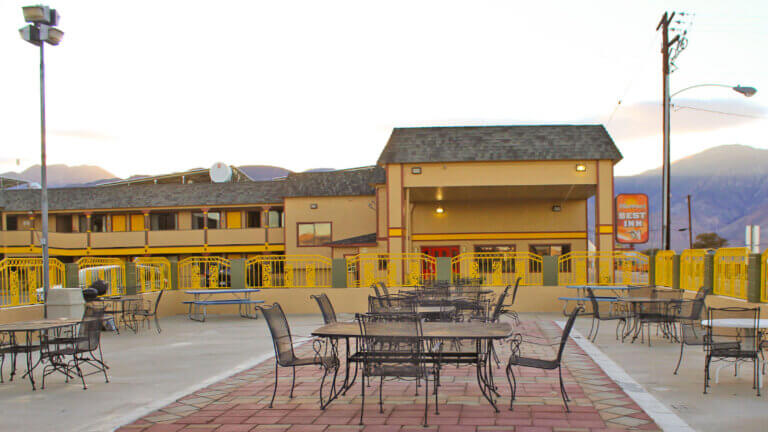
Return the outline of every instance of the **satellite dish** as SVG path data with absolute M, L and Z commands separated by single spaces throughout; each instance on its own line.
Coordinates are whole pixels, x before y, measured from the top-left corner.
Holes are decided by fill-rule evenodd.
M 230 166 L 220 162 L 216 162 L 209 170 L 209 175 L 212 182 L 217 183 L 222 183 L 229 182 L 232 177 L 232 170 Z

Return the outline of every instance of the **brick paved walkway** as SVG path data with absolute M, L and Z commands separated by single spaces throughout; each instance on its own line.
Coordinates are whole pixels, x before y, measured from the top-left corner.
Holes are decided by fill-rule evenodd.
M 420 427 L 424 411 L 423 398 L 414 396 L 415 384 L 407 382 L 384 382 L 384 413 L 380 414 L 378 408 L 378 384 L 374 381 L 366 392 L 365 426 L 359 426 L 360 390 L 359 380 L 348 393 L 335 401 L 324 411 L 319 409 L 317 392 L 322 373 L 315 367 L 298 368 L 293 400 L 288 397 L 291 377 L 289 368 L 280 368 L 280 382 L 274 408 L 267 407 L 272 394 L 274 364 L 271 360 L 198 391 L 119 429 L 120 432 L 141 432 L 209 431 L 224 432 L 247 431 L 340 432 L 344 431 L 399 432 L 426 430 L 445 432 L 474 432 L 507 431 L 526 432 L 644 430 L 659 430 L 658 426 L 574 343 L 569 343 L 566 351 L 563 374 L 571 401 L 572 413 L 565 412 L 560 397 L 557 372 L 517 367 L 518 393 L 514 411 L 508 410 L 510 392 L 504 374 L 504 366 L 494 370 L 502 396 L 498 403 L 501 412 L 495 413 L 482 396 L 476 382 L 474 368 L 446 366 L 441 373 L 441 385 L 439 393 L 439 415 L 434 415 L 434 397 L 430 398 L 429 428 Z M 518 328 L 523 334 L 544 336 L 555 343 L 561 330 L 554 322 L 527 321 Z M 531 345 L 524 347 L 524 354 L 552 358 L 554 354 L 551 348 Z M 311 351 L 310 344 L 305 344 L 297 350 L 307 356 Z M 506 346 L 498 355 L 504 364 L 509 353 Z

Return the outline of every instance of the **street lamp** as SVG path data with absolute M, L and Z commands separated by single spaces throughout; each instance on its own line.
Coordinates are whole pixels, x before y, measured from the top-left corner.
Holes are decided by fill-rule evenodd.
M 41 196 L 42 234 L 41 245 L 42 251 L 44 305 L 44 317 L 47 318 L 47 300 L 50 283 L 49 276 L 48 223 L 47 171 L 46 162 L 46 133 L 45 110 L 44 61 L 44 44 L 58 45 L 63 37 L 63 32 L 56 27 L 59 22 L 59 15 L 55 9 L 40 5 L 22 7 L 24 19 L 29 24 L 19 30 L 22 39 L 40 48 L 40 89 L 41 131 L 41 180 L 42 192 Z
M 663 169 L 664 182 L 663 193 L 663 223 L 662 250 L 669 250 L 671 241 L 670 231 L 671 227 L 670 222 L 670 189 L 671 165 L 669 155 L 670 130 L 669 125 L 668 108 L 671 104 L 671 99 L 675 96 L 690 89 L 702 87 L 721 87 L 728 88 L 747 97 L 751 97 L 757 93 L 757 89 L 753 87 L 739 85 L 735 86 L 720 84 L 697 84 L 679 90 L 668 96 L 665 101 L 665 113 L 666 126 L 663 130 L 664 134 L 665 150 Z M 689 227 L 689 243 L 691 243 L 692 234 Z M 689 226 L 690 224 L 690 201 L 689 203 Z

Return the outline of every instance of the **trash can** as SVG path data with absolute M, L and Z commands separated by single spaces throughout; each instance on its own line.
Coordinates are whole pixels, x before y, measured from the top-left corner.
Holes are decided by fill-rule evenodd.
M 51 288 L 48 292 L 47 306 L 48 306 L 48 319 L 67 318 L 79 319 L 83 317 L 85 309 L 85 303 L 81 288 Z

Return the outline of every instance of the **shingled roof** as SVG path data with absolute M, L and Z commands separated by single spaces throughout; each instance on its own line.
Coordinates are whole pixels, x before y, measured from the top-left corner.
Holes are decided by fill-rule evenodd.
M 348 238 L 330 242 L 326 244 L 326 246 L 335 247 L 345 247 L 365 245 L 377 245 L 377 238 L 376 233 L 371 233 L 367 234 Z
M 286 197 L 333 196 L 348 196 L 375 195 L 374 183 L 383 183 L 384 173 L 383 168 L 376 166 L 360 168 L 332 171 L 296 173 L 290 174 L 286 177 Z
M 167 184 L 133 185 L 106 187 L 50 188 L 48 192 L 50 210 L 104 209 L 123 208 L 233 205 L 242 204 L 280 203 L 284 194 L 286 185 L 279 181 L 267 181 L 263 182 L 231 183 Z M 0 197 L 0 207 L 7 211 L 34 211 L 40 209 L 40 189 L 3 191 Z
M 502 126 L 395 128 L 379 159 L 378 164 L 399 163 L 455 162 L 472 161 L 562 160 L 593 160 L 597 159 L 619 161 L 622 157 L 613 140 L 602 125 L 541 125 L 537 126 Z

